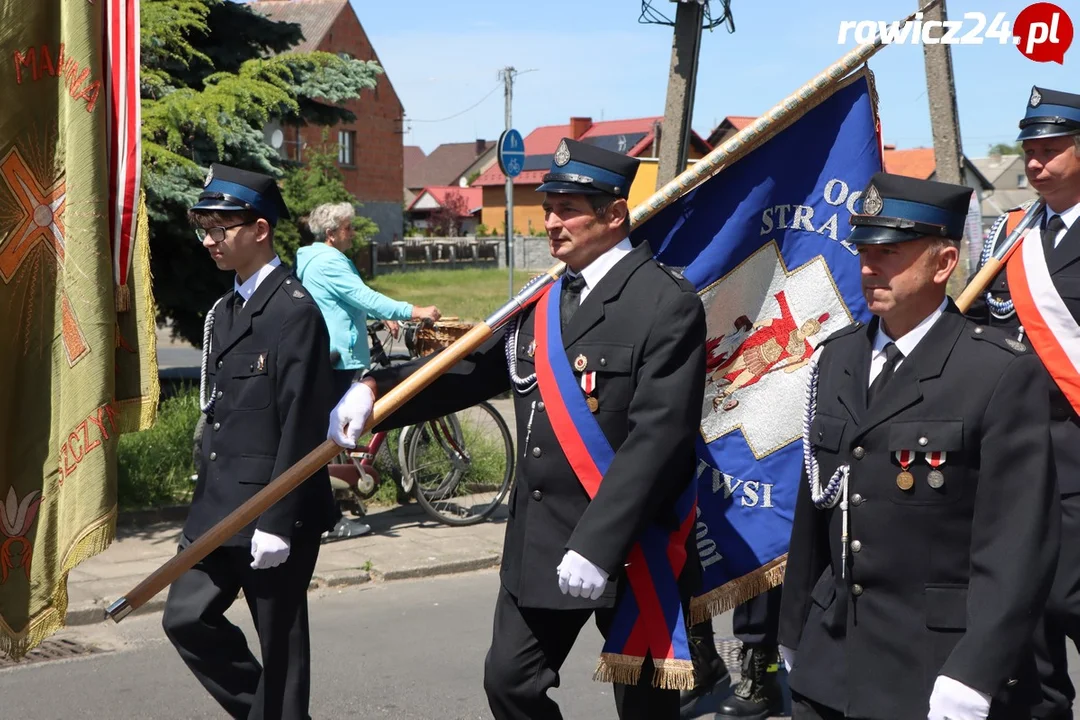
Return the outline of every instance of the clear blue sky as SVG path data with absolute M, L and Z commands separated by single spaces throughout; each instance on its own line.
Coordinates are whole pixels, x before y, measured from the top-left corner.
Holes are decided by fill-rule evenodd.
M 570 116 L 591 116 L 594 120 L 663 115 L 672 36 L 671 27 L 639 24 L 640 0 L 507 0 L 352 2 L 404 105 L 410 129 L 404 144 L 419 145 L 428 153 L 441 143 L 497 138 L 504 126 L 504 99 L 496 74 L 504 65 L 531 71 L 517 77 L 512 124 L 525 135 L 537 126 L 566 123 Z M 731 0 L 736 29 L 731 35 L 723 27 L 704 33 L 693 126 L 703 137 L 726 115 L 756 115 L 767 110 L 853 46 L 836 43 L 841 20 L 895 20 L 917 9 L 917 0 L 836 0 L 826 3 L 803 0 Z M 970 157 L 983 156 L 990 143 L 1014 140 L 1032 84 L 1080 93 L 1080 49 L 1075 44 L 1065 55 L 1065 64 L 1030 62 L 1015 47 L 986 40 L 983 45 L 952 46 L 964 152 Z M 888 46 L 869 61 L 877 80 L 884 140 L 902 148 L 932 145 L 921 45 Z M 949 18 L 960 20 L 965 12 L 982 11 L 989 19 L 1003 10 L 1011 22 L 1029 0 L 948 0 Z M 1080 4 L 1074 0 L 1057 1 L 1080 27 Z M 656 8 L 674 18 L 675 4 L 667 0 L 652 0 Z M 477 107 L 445 122 L 419 122 L 444 118 L 465 110 L 487 96 Z

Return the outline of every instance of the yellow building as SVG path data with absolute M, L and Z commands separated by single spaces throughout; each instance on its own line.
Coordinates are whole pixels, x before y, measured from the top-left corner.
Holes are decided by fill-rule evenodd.
M 575 117 L 567 125 L 545 126 L 536 129 L 524 139 L 526 156 L 524 171 L 513 180 L 514 229 L 516 234 L 538 236 L 544 234 L 543 194 L 535 192 L 551 165 L 551 157 L 562 138 L 567 137 L 642 159 L 627 201 L 631 208 L 648 198 L 656 189 L 658 147 L 658 131 L 663 119 L 656 117 L 593 123 L 591 119 Z M 473 182 L 472 187 L 482 187 L 481 223 L 491 230 L 504 235 L 506 210 L 505 176 L 496 163 Z M 698 159 L 710 150 L 709 145 L 694 132 L 689 153 L 690 159 Z

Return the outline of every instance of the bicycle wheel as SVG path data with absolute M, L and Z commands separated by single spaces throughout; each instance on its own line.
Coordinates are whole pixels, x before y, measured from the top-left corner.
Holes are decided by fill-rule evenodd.
M 407 470 L 413 479 L 415 496 L 419 504 L 433 517 L 446 524 L 460 526 L 476 524 L 495 513 L 508 495 L 513 477 L 515 458 L 510 430 L 497 410 L 486 401 L 468 409 L 412 427 L 407 445 Z

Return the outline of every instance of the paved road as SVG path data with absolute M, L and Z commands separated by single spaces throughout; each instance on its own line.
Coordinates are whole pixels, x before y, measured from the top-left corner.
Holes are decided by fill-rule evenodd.
M 490 718 L 482 690 L 482 662 L 490 639 L 491 617 L 498 579 L 494 570 L 425 580 L 403 581 L 321 592 L 312 596 L 313 653 L 313 718 L 392 718 L 396 720 L 456 720 Z M 0 701 L 3 718 L 31 718 L 35 720 L 106 719 L 128 717 L 149 720 L 189 720 L 223 717 L 219 710 L 183 666 L 160 630 L 160 614 L 130 617 L 118 626 L 107 624 L 64 630 L 60 636 L 110 649 L 95 656 L 0 670 Z M 564 671 L 562 687 L 555 694 L 568 718 L 615 718 L 610 687 L 590 681 L 601 638 L 591 625 L 586 628 Z M 233 617 L 253 637 L 242 602 L 233 608 Z

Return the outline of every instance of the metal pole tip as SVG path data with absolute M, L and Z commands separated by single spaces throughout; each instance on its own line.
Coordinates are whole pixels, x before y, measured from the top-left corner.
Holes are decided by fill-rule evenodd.
M 105 612 L 114 622 L 118 623 L 131 613 L 133 609 L 126 598 L 120 598 L 110 605 Z

